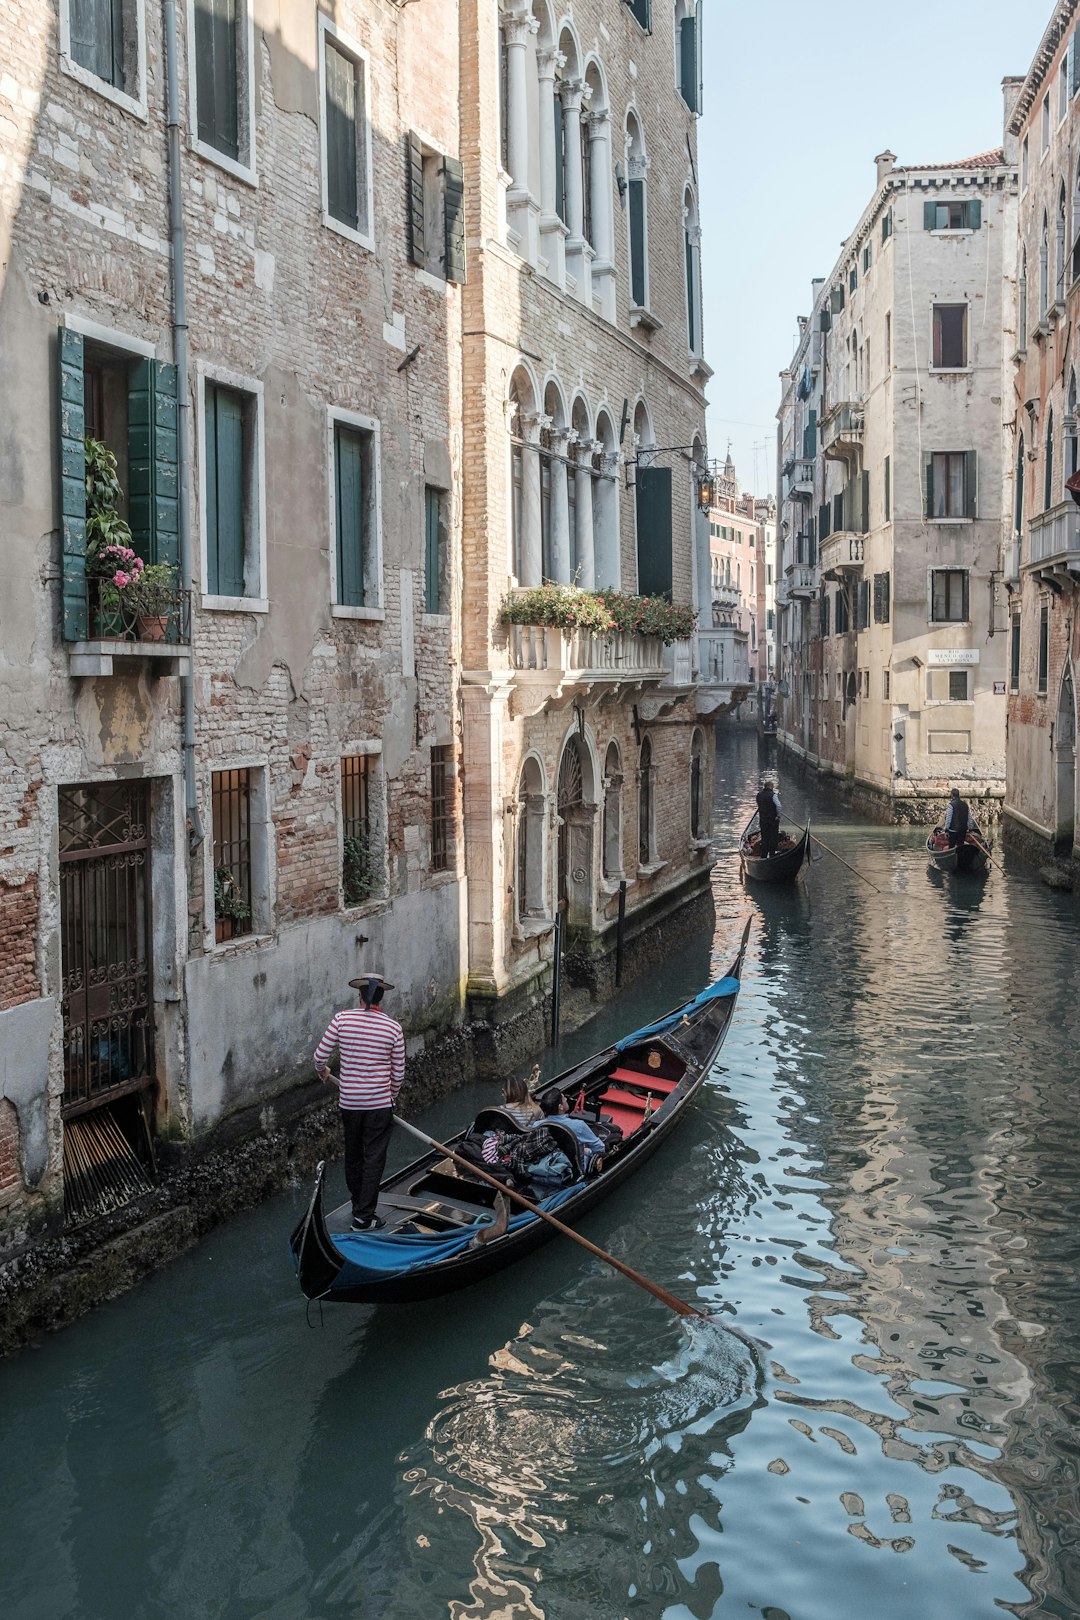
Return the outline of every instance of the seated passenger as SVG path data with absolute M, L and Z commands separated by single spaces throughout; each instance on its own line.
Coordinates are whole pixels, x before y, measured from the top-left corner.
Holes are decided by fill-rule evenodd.
M 588 1170 L 596 1156 L 604 1152 L 605 1144 L 582 1117 L 570 1114 L 568 1098 L 556 1088 L 550 1088 L 540 1097 L 540 1105 L 544 1114 L 537 1124 L 542 1125 L 550 1118 L 556 1119 L 572 1131 L 584 1148 L 584 1168 Z
M 542 1117 L 540 1109 L 529 1093 L 529 1084 L 523 1078 L 514 1076 L 507 1079 L 503 1086 L 503 1109 L 524 1129 L 528 1128 Z M 540 1072 L 538 1064 L 534 1069 L 530 1078 L 533 1084 L 539 1079 Z

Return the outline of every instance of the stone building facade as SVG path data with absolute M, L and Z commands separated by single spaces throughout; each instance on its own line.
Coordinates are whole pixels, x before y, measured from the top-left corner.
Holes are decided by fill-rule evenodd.
M 756 709 L 756 688 L 769 682 L 772 670 L 774 582 L 775 504 L 771 497 L 759 498 L 741 490 L 730 455 L 711 477 L 711 503 L 708 511 L 710 559 L 709 608 L 703 610 L 699 625 L 701 680 L 709 685 L 729 687 L 739 713 L 748 697 Z M 752 689 L 742 695 L 735 688 Z
M 1078 471 L 1077 349 L 1075 331 L 1080 309 L 1080 32 L 1075 0 L 1055 5 L 1026 77 L 1012 82 L 1014 101 L 1007 130 L 1017 149 L 1019 196 L 1017 229 L 1010 248 L 1015 257 L 1016 300 L 1009 317 L 1006 478 L 1011 499 L 1005 515 L 1002 567 L 1009 598 L 1008 651 L 1008 731 L 1005 810 L 1009 835 L 1035 855 L 1074 855 L 1077 821 L 1076 693 L 1080 637 L 1076 611 L 1080 578 L 1080 507 L 1067 484 Z
M 562 18 L 545 0 L 462 0 L 463 154 L 476 183 L 466 195 L 470 277 L 463 292 L 464 454 L 462 681 L 465 840 L 468 851 L 468 980 L 471 1011 L 497 1022 L 536 1004 L 549 980 L 555 916 L 563 915 L 575 970 L 591 983 L 603 977 L 612 949 L 621 883 L 632 935 L 706 896 L 710 863 L 705 786 L 712 772 L 711 728 L 700 723 L 695 639 L 665 648 L 657 637 L 625 634 L 613 648 L 582 632 L 499 622 L 506 599 L 547 582 L 660 594 L 693 605 L 708 566 L 708 530 L 697 489 L 706 463 L 695 123 L 700 99 L 697 19 L 692 8 L 622 0 L 581 0 Z
M 55 1215 L 85 1170 L 123 1138 L 136 1180 L 161 1136 L 197 1134 L 248 1105 L 263 1106 L 307 1069 L 309 1051 L 364 958 L 385 967 L 414 1047 L 461 1016 L 465 981 L 458 703 L 462 439 L 460 320 L 464 259 L 456 6 L 436 0 L 412 8 L 345 0 L 327 13 L 300 2 L 112 7 L 34 0 L 4 12 L 0 82 L 0 495 L 6 534 L 0 566 L 0 829 L 0 1214 L 7 1244 Z M 133 550 L 165 573 L 158 609 L 135 623 L 117 590 L 87 576 L 87 535 L 102 518 L 85 494 L 83 436 L 113 451 Z
M 897 167 L 891 152 L 878 157 L 876 189 L 828 278 L 813 283 L 813 312 L 800 323 L 799 347 L 783 378 L 779 418 L 778 645 L 781 736 L 787 747 L 819 770 L 846 779 L 900 820 L 933 820 L 954 781 L 995 810 L 1004 790 L 1006 605 L 996 555 L 1002 517 L 1003 314 L 1011 305 L 1011 258 L 1006 249 L 1015 221 L 1016 172 L 1010 146 L 956 164 Z

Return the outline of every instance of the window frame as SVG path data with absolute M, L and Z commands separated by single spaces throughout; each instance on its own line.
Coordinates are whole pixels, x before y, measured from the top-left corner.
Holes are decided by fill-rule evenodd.
M 104 80 L 75 60 L 72 49 L 70 8 L 71 0 L 59 0 L 58 55 L 61 72 L 143 122 L 148 124 L 145 0 L 128 0 L 133 9 L 136 35 L 133 54 L 134 58 L 137 93 L 121 90 Z
M 206 610 L 252 613 L 269 612 L 266 521 L 264 387 L 261 381 L 213 364 L 199 361 L 197 366 L 196 415 L 196 441 L 198 453 L 198 480 L 201 607 Z M 255 509 L 253 513 L 245 511 L 245 568 L 254 559 L 258 572 L 259 593 L 237 597 L 219 595 L 210 591 L 208 570 L 206 418 L 206 389 L 208 384 L 228 388 L 249 397 L 252 402 L 254 428 L 248 481 L 245 490 L 245 508 L 253 501 Z
M 329 405 L 326 410 L 326 461 L 328 512 L 327 547 L 328 552 L 330 613 L 333 619 L 383 622 L 386 617 L 383 559 L 381 460 L 381 429 L 379 418 Z M 337 554 L 337 512 L 335 428 L 340 425 L 370 435 L 372 440 L 371 458 L 372 476 L 371 481 L 372 547 L 365 573 L 365 596 L 372 599 L 361 605 L 342 604 L 338 601 Z
M 949 683 L 948 702 L 953 703 L 968 703 L 973 701 L 968 666 L 952 667 L 947 669 Z M 954 689 L 954 684 L 961 680 L 963 684 L 963 694 L 958 696 Z
M 455 805 L 456 763 L 455 749 L 452 743 L 432 744 L 429 750 L 429 821 L 430 849 L 429 870 L 433 875 L 440 876 L 456 872 L 456 828 Z M 436 791 L 441 784 L 441 793 Z
M 370 252 L 378 251 L 374 230 L 374 194 L 373 183 L 370 55 L 359 43 L 320 9 L 317 13 L 318 25 L 318 77 L 321 213 L 324 227 Z M 363 174 L 358 161 L 357 170 L 358 191 L 361 183 L 366 193 L 366 217 L 369 225 L 366 231 L 349 225 L 332 214 L 329 207 L 329 163 L 327 141 L 326 52 L 328 38 L 342 55 L 353 60 L 360 69 L 363 88 Z
M 345 739 L 336 747 L 337 761 L 334 780 L 339 912 L 355 915 L 382 908 L 390 904 L 387 794 L 382 740 L 370 739 Z M 372 859 L 373 893 L 355 902 L 346 902 L 344 888 L 344 849 L 345 829 L 342 762 L 347 758 L 365 757 L 367 832 L 375 848 Z
M 204 889 L 203 922 L 205 951 L 219 953 L 250 947 L 274 936 L 276 899 L 276 843 L 270 804 L 269 759 L 264 755 L 241 755 L 215 759 L 205 776 L 206 818 L 209 834 L 204 841 L 203 867 Z M 215 840 L 213 834 L 213 778 L 234 771 L 246 771 L 249 776 L 248 791 L 251 927 L 244 935 L 220 942 L 216 940 L 216 917 L 213 905 L 215 870 Z
M 930 363 L 928 368 L 931 373 L 952 375 L 970 372 L 973 368 L 970 349 L 970 304 L 968 300 L 962 299 L 955 302 L 932 302 L 930 308 Z M 940 326 L 938 311 L 947 311 L 959 310 L 963 311 L 962 322 L 962 345 L 964 358 L 962 363 L 958 366 L 939 364 L 934 357 L 938 347 L 937 339 Z
M 450 512 L 451 492 L 442 485 L 425 479 L 423 505 L 424 541 L 423 617 L 425 622 L 443 624 L 449 621 L 451 615 L 450 596 L 451 589 L 450 568 Z M 436 518 L 437 530 L 436 542 L 438 565 L 438 575 L 436 596 L 439 606 L 433 610 L 430 606 L 429 579 L 429 512 L 431 495 L 435 495 L 437 508 Z
M 1040 696 L 1048 696 L 1049 652 L 1049 605 L 1043 601 L 1040 605 L 1039 630 L 1036 670 L 1036 694 Z
M 928 622 L 932 624 L 964 625 L 970 623 L 970 569 L 961 567 L 949 568 L 940 568 L 934 567 L 929 570 L 929 582 Z M 955 575 L 961 577 L 961 612 L 958 617 L 947 614 L 939 618 L 935 613 L 935 582 L 938 575 L 951 576 Z M 951 589 L 946 587 L 946 598 L 951 597 Z
M 235 159 L 200 138 L 198 132 L 197 63 L 195 53 L 195 0 L 186 0 L 185 16 L 186 30 L 188 106 L 188 147 L 196 154 L 254 189 L 258 187 L 254 82 L 255 56 L 253 0 L 236 0 L 243 12 L 243 20 L 238 30 L 241 47 L 238 53 L 238 83 L 237 126 L 240 157 Z

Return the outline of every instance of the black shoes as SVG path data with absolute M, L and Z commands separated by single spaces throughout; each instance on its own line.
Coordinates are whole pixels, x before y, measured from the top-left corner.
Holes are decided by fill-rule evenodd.
M 351 1224 L 351 1229 L 355 1232 L 373 1231 L 385 1228 L 386 1222 L 377 1215 L 366 1219 L 354 1217 Z

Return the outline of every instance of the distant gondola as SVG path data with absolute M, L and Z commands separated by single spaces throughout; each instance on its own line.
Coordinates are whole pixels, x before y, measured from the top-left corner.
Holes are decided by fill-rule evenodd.
M 807 819 L 805 830 L 797 841 L 786 834 L 781 834 L 777 853 L 768 857 L 760 855 L 760 835 L 756 828 L 758 818 L 756 813 L 744 830 L 740 843 L 740 857 L 744 874 L 755 881 L 779 883 L 795 881 L 803 865 L 809 857 L 810 819 Z
M 951 873 L 958 872 L 985 876 L 990 866 L 990 846 L 975 822 L 971 820 L 964 843 L 958 846 L 950 846 L 948 833 L 942 826 L 935 827 L 926 842 L 927 855 L 938 870 Z
M 483 1244 L 475 1241 L 491 1223 L 496 1190 L 478 1178 L 474 1179 L 439 1152 L 428 1152 L 382 1182 L 377 1206 L 385 1231 L 353 1233 L 349 1201 L 325 1217 L 322 1205 L 324 1165 L 320 1163 L 308 1210 L 289 1240 L 301 1289 L 308 1298 L 351 1303 L 417 1301 L 456 1291 L 521 1258 L 551 1237 L 553 1229 L 536 1215 L 515 1213 L 504 1233 Z M 749 929 L 748 922 L 731 972 L 663 1018 L 635 1032 L 545 1084 L 564 1091 L 588 1122 L 602 1116 L 623 1130 L 623 1139 L 609 1146 L 597 1174 L 584 1172 L 577 1138 L 556 1120 L 546 1121 L 575 1168 L 575 1180 L 546 1197 L 524 1190 L 570 1225 L 624 1181 L 653 1153 L 678 1122 L 703 1082 L 726 1035 L 734 1009 Z M 488 1106 L 468 1130 L 457 1133 L 447 1144 L 456 1152 L 482 1137 L 484 1129 L 519 1130 L 505 1111 Z

